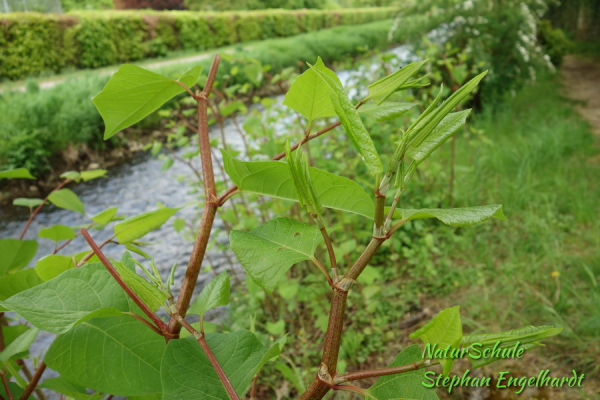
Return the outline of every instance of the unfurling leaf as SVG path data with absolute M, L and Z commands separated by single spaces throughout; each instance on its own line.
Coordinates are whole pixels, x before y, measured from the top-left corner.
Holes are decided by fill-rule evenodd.
M 547 326 L 528 326 L 522 328 L 495 333 L 468 335 L 463 336 L 461 343 L 461 347 L 466 348 L 476 343 L 481 343 L 480 352 L 487 348 L 494 347 L 497 342 L 499 342 L 498 349 L 513 348 L 518 342 L 521 349 L 528 350 L 542 345 L 540 340 L 559 334 L 563 329 L 559 327 Z M 476 359 L 469 357 L 469 360 L 474 368 L 478 368 L 496 361 L 501 357 L 483 357 Z
M 415 103 L 404 103 L 384 102 L 379 105 L 375 105 L 370 103 L 364 105 L 357 111 L 361 114 L 371 117 L 380 122 L 391 120 L 396 118 L 404 114 L 416 105 Z
M 423 60 L 425 61 L 414 62 L 406 66 L 392 74 L 368 86 L 369 94 L 365 99 L 365 101 L 372 99 L 376 99 L 379 105 L 395 92 L 401 89 L 407 82 L 428 60 Z
M 85 213 L 85 209 L 84 205 L 79 198 L 74 192 L 69 189 L 61 189 L 51 193 L 48 197 L 48 200 L 57 207 L 77 212 L 83 214 Z
M 133 269 L 120 262 L 113 262 L 113 265 L 123 280 L 142 300 L 151 310 L 155 311 L 164 305 L 167 299 L 167 295 L 157 287 L 153 285 L 135 272 L 135 266 Z
M 318 229 L 314 226 L 299 222 L 286 218 L 276 218 L 249 232 L 233 230 L 230 235 L 231 247 L 244 268 L 255 283 L 270 293 L 272 292 L 278 282 L 294 263 L 313 259 L 316 247 L 322 242 L 323 238 Z
M 179 81 L 189 87 L 193 86 L 198 81 L 202 67 L 194 67 L 183 75 L 178 81 L 167 78 L 134 65 L 124 64 L 119 69 L 111 78 L 101 92 L 92 99 L 104 121 L 106 127 L 103 139 L 108 139 L 121 130 L 126 128 L 141 120 L 178 94 L 187 90 L 178 83 Z
M 300 148 L 293 152 L 292 153 L 289 142 L 286 143 L 286 159 L 296 191 L 296 196 L 299 200 L 301 206 L 306 208 L 311 215 L 316 216 L 322 211 L 322 206 L 318 197 L 308 169 L 308 159 L 306 153 L 303 153 Z
M 223 272 L 206 285 L 198 296 L 193 302 L 188 310 L 187 314 L 195 314 L 200 315 L 202 319 L 205 312 L 220 306 L 224 306 L 229 303 L 230 291 L 230 279 L 226 272 Z
M 448 345 L 452 348 L 457 348 L 463 338 L 461 317 L 460 316 L 460 306 L 456 306 L 444 310 L 438 313 L 433 319 L 420 329 L 410 335 L 410 338 L 420 338 L 426 344 L 437 345 L 437 348 L 444 350 Z M 454 359 L 450 358 L 446 359 L 439 359 L 440 363 L 443 367 L 443 372 L 446 377 L 453 366 Z
M 425 138 L 422 142 L 408 148 L 406 155 L 412 159 L 418 165 L 421 163 L 442 144 L 464 126 L 466 119 L 470 113 L 470 109 L 449 114 L 439 123 L 432 133 Z
M 298 201 L 293 181 L 287 164 L 283 162 L 273 161 L 245 162 L 237 160 L 227 153 L 222 151 L 225 169 L 228 175 L 242 191 L 261 194 L 293 201 Z M 351 212 L 373 219 L 374 207 L 372 198 L 366 193 L 362 187 L 352 180 L 321 170 L 309 167 L 310 176 L 320 203 L 325 207 Z
M 125 244 L 140 238 L 144 236 L 148 233 L 161 227 L 170 217 L 176 213 L 179 209 L 169 208 L 164 207 L 157 210 L 144 213 L 137 215 L 115 225 L 114 230 L 117 239 L 121 244 Z
M 480 223 L 492 218 L 496 218 L 502 220 L 506 219 L 502 211 L 502 205 L 486 205 L 461 208 L 445 209 L 399 209 L 398 211 L 404 220 L 412 220 L 426 218 L 435 218 L 447 225 L 458 227 L 468 226 Z
M 373 142 L 362 121 L 356 109 L 352 104 L 348 96 L 339 83 L 339 80 L 334 79 L 335 74 L 321 63 L 318 63 L 311 67 L 318 75 L 328 86 L 330 90 L 331 102 L 336 113 L 340 119 L 341 123 L 354 146 L 362 156 L 371 175 L 377 175 L 383 173 L 383 167 L 378 153 Z

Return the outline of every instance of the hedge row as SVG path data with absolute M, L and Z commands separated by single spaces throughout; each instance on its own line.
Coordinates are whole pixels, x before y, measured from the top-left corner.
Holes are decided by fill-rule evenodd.
M 238 12 L 206 13 L 183 11 L 129 11 L 77 12 L 63 16 L 57 15 L 26 13 L 7 14 L 0 17 L 0 79 L 17 79 L 29 76 L 34 76 L 46 71 L 59 71 L 65 68 L 94 68 L 153 57 L 162 56 L 173 50 L 205 50 L 255 40 L 285 37 L 342 25 L 356 25 L 389 18 L 396 9 L 392 8 L 372 8 L 368 9 L 324 10 L 273 10 Z

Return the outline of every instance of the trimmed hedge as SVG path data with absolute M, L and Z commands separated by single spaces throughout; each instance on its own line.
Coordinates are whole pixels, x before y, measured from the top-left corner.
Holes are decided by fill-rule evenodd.
M 181 49 L 190 50 L 205 50 L 255 40 L 285 37 L 342 25 L 356 25 L 389 18 L 398 9 L 392 8 L 371 8 L 367 9 L 325 10 L 272 10 L 237 12 L 218 12 L 206 13 L 183 11 L 129 11 L 77 12 L 63 16 L 29 13 L 6 14 L 0 17 L 0 79 L 18 79 L 50 71 L 57 72 L 67 67 L 84 68 L 93 68 L 165 55 L 170 51 Z

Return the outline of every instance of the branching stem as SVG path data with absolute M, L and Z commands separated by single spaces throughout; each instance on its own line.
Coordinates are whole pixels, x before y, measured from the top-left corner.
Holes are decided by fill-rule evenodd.
M 19 238 L 22 241 L 27 231 L 36 215 L 40 212 L 43 207 L 49 200 L 49 194 L 38 207 L 31 213 L 29 218 Z M 67 179 L 57 186 L 50 194 L 61 189 L 66 185 L 71 182 L 73 181 L 69 179 Z

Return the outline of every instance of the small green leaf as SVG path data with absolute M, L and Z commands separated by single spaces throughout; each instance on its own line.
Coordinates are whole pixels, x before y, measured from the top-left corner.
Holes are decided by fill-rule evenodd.
M 151 309 L 155 311 L 162 307 L 166 303 L 167 295 L 155 286 L 150 283 L 130 268 L 121 262 L 113 262 L 113 265 L 118 272 L 122 279 L 143 301 Z
M 103 139 L 108 139 L 121 130 L 126 128 L 141 120 L 178 94 L 187 90 L 176 81 L 133 65 L 123 64 L 111 78 L 104 88 L 93 100 L 95 105 L 103 119 L 106 127 Z M 201 71 L 201 67 L 194 67 L 182 76 L 179 81 L 190 87 L 198 81 Z
M 40 205 L 44 203 L 44 200 L 40 199 L 32 198 L 15 198 L 17 199 L 13 200 L 13 205 L 17 206 L 21 206 L 28 207 L 31 209 Z
M 16 169 L 0 171 L 0 179 L 4 178 L 9 179 L 19 178 L 28 179 L 36 179 L 36 178 L 32 176 L 30 172 L 25 168 L 18 168 Z
M 272 335 L 277 336 L 281 335 L 284 333 L 285 329 L 285 322 L 283 319 L 279 319 L 278 321 L 274 323 L 267 321 L 266 326 L 267 332 Z
M 403 86 L 428 60 L 423 60 L 425 61 L 415 62 L 409 64 L 392 74 L 368 86 L 369 94 L 364 101 L 372 99 L 377 99 L 379 105 Z
M 318 118 L 331 117 L 336 115 L 331 99 L 329 86 L 323 81 L 315 71 L 308 69 L 294 81 L 284 99 L 283 104 L 299 113 L 310 122 Z M 321 59 L 319 58 L 314 66 L 320 66 L 323 64 Z
M 410 335 L 410 339 L 419 338 L 426 344 L 437 344 L 437 347 L 443 350 L 448 346 L 452 348 L 457 348 L 463 338 L 462 325 L 459 306 L 455 306 L 444 310 L 438 313 L 433 319 L 420 329 Z M 443 367 L 443 372 L 446 377 L 448 375 L 453 365 L 454 359 L 440 359 L 440 363 Z
M 85 209 L 84 205 L 81 201 L 76 194 L 69 189 L 62 189 L 53 192 L 48 196 L 48 200 L 57 207 L 74 211 L 83 214 L 85 213 Z
M 48 281 L 59 275 L 64 272 L 75 267 L 75 264 L 72 257 L 61 255 L 50 255 L 41 259 L 36 262 L 35 270 L 40 279 L 44 281 Z
M 297 195 L 287 163 L 275 161 L 243 162 L 234 158 L 226 152 L 222 151 L 225 169 L 230 177 L 242 191 L 257 193 L 294 201 L 298 201 Z M 320 203 L 325 207 L 346 211 L 362 215 L 368 218 L 373 218 L 374 212 L 374 206 L 372 198 L 366 193 L 362 187 L 352 180 L 321 170 L 309 167 L 310 176 Z
M 16 355 L 24 352 L 28 350 L 30 346 L 34 341 L 38 333 L 38 329 L 33 328 L 28 330 L 18 337 L 3 350 L 0 354 L 0 362 L 5 363 L 10 359 Z
M 103 169 L 95 169 L 97 170 L 92 170 L 82 171 L 80 172 L 82 180 L 84 181 L 88 181 L 102 177 L 106 175 L 108 171 Z
M 438 400 L 438 397 L 434 389 L 429 389 L 423 386 L 424 376 L 426 370 L 420 369 L 400 374 L 380 377 L 374 385 L 368 389 L 368 398 L 379 400 Z M 418 345 L 412 345 L 402 351 L 387 368 L 402 366 L 410 364 L 421 360 L 421 351 Z
M 425 138 L 424 141 L 414 146 L 410 146 L 407 151 L 406 155 L 414 160 L 417 165 L 421 163 L 434 151 L 442 144 L 464 126 L 466 119 L 470 113 L 471 109 L 468 109 L 463 111 L 448 114 L 437 126 L 432 133 Z
M 313 259 L 316 247 L 322 242 L 323 238 L 318 229 L 314 226 L 299 222 L 286 218 L 276 218 L 249 232 L 233 230 L 230 235 L 231 247 L 244 268 L 255 283 L 270 293 L 272 292 L 278 282 L 291 267 L 295 263 Z
M 29 289 L 43 283 L 44 281 L 40 279 L 35 270 L 31 268 L 27 268 L 13 273 L 8 274 L 0 278 L 0 300 L 4 300 L 13 296 L 21 292 Z
M 528 326 L 522 328 L 495 333 L 491 333 L 471 335 L 464 335 L 461 341 L 461 347 L 466 348 L 471 346 L 475 343 L 479 343 L 482 346 L 477 348 L 482 351 L 486 348 L 494 347 L 497 342 L 500 342 L 498 348 L 503 349 L 508 348 L 512 348 L 518 343 L 523 349 L 528 350 L 541 345 L 540 340 L 559 334 L 563 329 L 559 327 L 547 326 Z M 476 359 L 469 356 L 469 360 L 474 368 L 478 368 L 496 361 L 501 358 L 483 357 Z
M 485 205 L 481 206 L 447 209 L 398 209 L 399 213 L 402 215 L 402 219 L 411 220 L 426 218 L 435 218 L 448 225 L 458 227 L 468 226 L 480 223 L 492 218 L 496 218 L 502 220 L 506 219 L 502 211 L 502 205 Z
M 66 171 L 60 175 L 60 177 L 65 179 L 72 180 L 78 182 L 81 180 L 81 176 L 80 172 L 76 171 Z
M 14 271 L 27 266 L 36 254 L 38 247 L 37 241 L 33 240 L 3 239 L 0 239 L 0 254 L 2 255 L 0 259 L 0 276 L 12 271 Z
M 365 105 L 358 109 L 359 114 L 362 114 L 370 117 L 380 122 L 391 120 L 396 118 L 404 114 L 416 105 L 415 103 L 403 103 L 383 102 L 383 103 L 376 105 L 370 103 Z
M 161 391 L 160 367 L 166 345 L 164 338 L 151 330 L 139 321 L 128 316 L 115 316 L 106 318 L 97 318 L 83 322 L 70 331 L 57 337 L 48 350 L 45 359 L 48 366 L 70 381 L 91 389 L 120 396 L 132 396 L 156 393 Z
M 130 218 L 120 223 L 115 225 L 114 230 L 116 237 L 121 244 L 125 244 L 140 238 L 144 236 L 148 233 L 161 227 L 170 217 L 176 213 L 179 209 L 169 208 L 164 207 L 156 210 L 144 213 Z
M 377 175 L 383 173 L 383 167 L 378 153 L 371 138 L 364 125 L 356 109 L 352 104 L 344 89 L 338 85 L 338 81 L 334 80 L 331 75 L 333 71 L 318 63 L 311 67 L 325 83 L 329 86 L 331 99 L 334 110 L 340 119 L 341 123 L 354 146 L 362 156 L 371 175 Z
M 55 225 L 48 228 L 44 228 L 39 231 L 38 237 L 43 238 L 49 239 L 53 241 L 57 242 L 65 240 L 71 240 L 75 238 L 75 233 L 73 229 L 67 226 L 63 225 Z
M 116 216 L 118 209 L 117 207 L 113 207 L 103 211 L 96 215 L 90 218 L 95 222 L 95 223 L 101 226 L 103 226 L 114 220 L 115 215 Z
M 71 269 L 51 280 L 19 293 L 0 303 L 4 307 L 19 314 L 35 327 L 53 333 L 60 334 L 68 331 L 77 324 L 91 318 L 112 315 L 118 315 L 122 311 L 130 312 L 131 308 L 126 294 L 118 284 L 99 262 L 95 264 L 87 264 L 82 267 Z
M 301 206 L 306 208 L 311 215 L 315 216 L 321 213 L 323 207 L 320 202 L 309 172 L 308 161 L 308 155 L 299 148 L 292 153 L 289 142 L 286 143 L 286 159 L 294 185 L 296 192 L 296 196 L 299 200 Z
M 163 392 L 163 400 L 189 400 L 208 399 L 229 400 L 227 393 L 207 357 L 198 343 L 192 336 L 185 339 L 169 341 L 160 367 Z M 206 339 L 213 353 L 239 396 L 244 396 L 253 377 L 265 363 L 279 355 L 281 350 L 280 344 L 276 343 L 271 348 L 267 348 L 262 345 L 253 333 L 245 330 L 241 330 L 226 334 L 207 334 Z
M 202 316 L 208 311 L 217 307 L 226 305 L 229 303 L 230 291 L 230 279 L 226 272 L 223 272 L 206 285 L 198 296 L 193 302 L 188 311 L 188 314 L 196 314 Z

